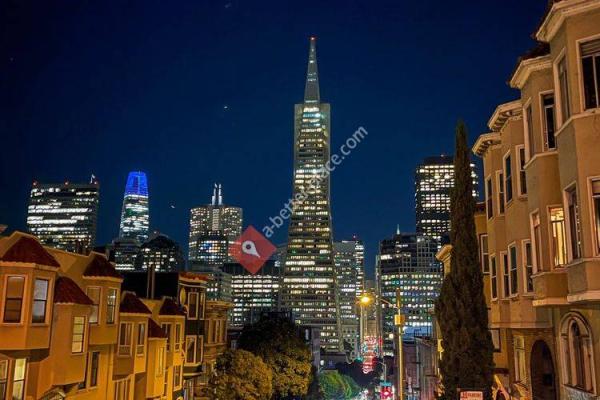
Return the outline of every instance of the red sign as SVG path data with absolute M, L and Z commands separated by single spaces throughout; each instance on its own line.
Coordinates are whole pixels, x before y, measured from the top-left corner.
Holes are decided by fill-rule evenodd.
M 381 390 L 380 395 L 381 395 L 381 399 L 384 400 L 392 399 L 393 394 L 391 386 L 381 386 Z
M 461 391 L 460 394 L 460 400 L 483 400 L 483 392 L 479 391 Z
M 254 227 L 250 226 L 236 240 L 229 249 L 229 254 L 247 270 L 253 275 L 257 273 L 263 265 L 276 250 L 275 246 L 259 232 Z

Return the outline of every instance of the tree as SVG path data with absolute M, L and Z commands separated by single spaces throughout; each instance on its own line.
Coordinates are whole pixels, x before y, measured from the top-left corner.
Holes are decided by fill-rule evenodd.
M 311 376 L 311 353 L 298 328 L 293 322 L 288 319 L 276 316 L 265 316 L 254 324 L 244 328 L 239 339 L 239 347 L 261 357 L 272 370 L 273 374 L 273 389 L 275 398 L 285 398 L 289 396 L 303 396 L 307 394 Z
M 483 277 L 479 260 L 478 245 L 474 221 L 475 201 L 472 195 L 473 191 L 470 162 L 470 153 L 467 144 L 467 131 L 463 122 L 459 121 L 456 128 L 456 146 L 454 163 L 455 175 L 455 185 L 451 195 L 451 240 L 452 248 L 450 270 L 444 280 L 435 309 L 441 332 L 443 352 L 440 367 L 442 378 L 443 398 L 455 400 L 458 388 L 483 390 L 486 399 L 490 399 L 493 380 L 493 345 L 489 331 L 487 308 L 483 290 Z
M 361 389 L 351 377 L 341 374 L 338 371 L 332 370 L 322 372 L 319 376 L 319 385 L 323 393 L 323 398 L 326 400 L 342 400 L 354 398 L 360 393 Z
M 267 400 L 271 398 L 273 392 L 272 387 L 272 371 L 261 358 L 247 351 L 241 350 L 230 350 L 220 356 L 217 362 L 215 375 L 210 378 L 208 390 L 215 395 L 214 398 L 220 400 Z

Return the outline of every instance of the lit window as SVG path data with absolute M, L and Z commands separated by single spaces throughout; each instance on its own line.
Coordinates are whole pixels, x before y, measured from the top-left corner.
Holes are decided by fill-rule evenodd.
M 12 387 L 12 400 L 24 400 L 25 385 L 25 381 L 27 365 L 27 361 L 24 357 L 19 359 L 15 359 L 14 370 L 13 374 Z
M 117 297 L 117 289 L 111 288 L 108 289 L 107 298 L 107 315 L 106 320 L 107 324 L 114 324 L 115 322 L 116 311 Z
M 562 207 L 554 207 L 549 209 L 552 238 L 552 249 L 554 266 L 558 267 L 566 264 L 567 258 L 567 252 L 565 228 L 564 212 Z
M 46 320 L 46 314 L 48 295 L 48 291 L 49 281 L 45 279 L 35 279 L 34 286 L 34 291 L 32 309 L 32 323 L 44 323 Z
M 23 301 L 25 277 L 23 276 L 8 276 L 6 283 L 4 312 L 3 321 L 6 323 L 21 323 L 21 318 Z
M 588 42 L 582 43 L 580 48 L 581 52 L 582 73 L 582 77 L 584 89 L 585 109 L 591 109 L 600 107 L 600 39 L 596 39 Z
M 85 330 L 85 317 L 79 317 L 77 316 L 73 318 L 72 348 L 72 353 L 82 353 L 84 348 Z

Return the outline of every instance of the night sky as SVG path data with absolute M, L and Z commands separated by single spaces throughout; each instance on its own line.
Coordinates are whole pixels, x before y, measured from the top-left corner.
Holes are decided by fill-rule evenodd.
M 9 230 L 26 230 L 26 209 L 31 182 L 87 181 L 92 173 L 99 179 L 101 194 L 97 243 L 106 243 L 118 234 L 122 195 L 129 170 L 146 170 L 149 179 L 151 228 L 173 237 L 187 250 L 189 207 L 209 203 L 213 182 L 222 183 L 225 203 L 244 207 L 245 223 L 261 229 L 281 208 L 292 192 L 293 108 L 302 99 L 310 35 L 316 35 L 322 101 L 332 103 L 332 153 L 361 125 L 370 133 L 332 174 L 332 204 L 335 239 L 344 239 L 356 234 L 367 242 L 367 272 L 372 272 L 378 241 L 394 233 L 397 223 L 402 231 L 414 231 L 414 168 L 424 156 L 453 153 L 453 130 L 458 117 L 469 125 L 471 142 L 486 129 L 486 122 L 497 105 L 518 96 L 506 84 L 518 56 L 533 45 L 530 36 L 543 14 L 545 0 L 448 1 L 315 1 L 311 2 L 217 1 L 49 1 L 29 2 L 9 0 L 0 4 L 0 147 L 0 223 L 9 224 Z M 275 244 L 287 240 L 286 226 L 274 235 Z

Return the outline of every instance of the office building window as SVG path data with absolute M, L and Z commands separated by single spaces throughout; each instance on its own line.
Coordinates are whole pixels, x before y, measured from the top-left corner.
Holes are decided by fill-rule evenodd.
M 504 214 L 505 208 L 505 203 L 504 182 L 504 175 L 502 172 L 498 172 L 497 175 L 498 197 L 499 215 Z
M 519 168 L 518 183 L 519 195 L 523 196 L 527 194 L 527 184 L 526 179 L 525 162 L 526 164 L 525 155 L 525 150 L 524 146 L 517 146 L 517 154 L 518 158 L 517 160 Z
M 81 316 L 77 316 L 73 318 L 72 348 L 72 353 L 82 353 L 84 349 L 85 329 L 86 318 Z
M 480 261 L 482 269 L 482 271 L 485 275 L 489 273 L 489 251 L 488 236 L 487 234 L 483 234 L 481 235 L 480 236 L 480 247 L 479 245 L 480 253 Z
M 544 150 L 550 150 L 556 148 L 555 129 L 555 116 L 554 93 L 548 94 L 542 94 L 542 114 L 544 147 Z
M 25 282 L 25 276 L 7 276 L 6 283 L 4 307 L 3 322 L 8 323 L 21 323 L 21 318 L 23 301 Z
M 511 245 L 509 248 L 510 275 L 509 290 L 510 296 L 518 294 L 518 274 L 517 249 L 515 245 Z
M 194 320 L 198 318 L 198 304 L 199 294 L 196 292 L 189 292 L 188 295 L 188 301 L 187 308 L 188 318 Z
M 570 98 L 568 80 L 567 67 L 566 62 L 566 58 L 564 55 L 561 60 L 558 62 L 557 67 L 558 82 L 559 82 L 561 115 L 562 119 L 562 124 L 565 124 L 570 117 L 571 114 L 570 109 Z
M 553 258 L 554 266 L 559 267 L 565 265 L 567 261 L 567 250 L 565 224 L 563 207 L 553 207 L 549 209 L 552 238 L 552 246 L 551 246 Z
M 5 399 L 6 397 L 7 386 L 8 376 L 8 360 L 0 360 L 0 399 Z
M 596 39 L 588 42 L 582 43 L 580 48 L 581 52 L 582 74 L 584 88 L 585 108 L 586 109 L 600 108 L 600 39 Z
M 492 218 L 494 214 L 493 207 L 493 186 L 491 177 L 490 177 L 486 179 L 485 188 L 486 203 L 487 217 L 488 219 Z
M 115 322 L 116 313 L 117 297 L 117 289 L 111 288 L 108 289 L 107 298 L 107 324 L 114 324 Z
M 507 204 L 511 201 L 513 196 L 512 187 L 512 174 L 511 157 L 509 153 L 504 160 L 504 178 L 505 180 L 504 185 L 506 202 Z
M 27 364 L 27 361 L 24 357 L 19 359 L 15 359 L 13 375 L 12 386 L 12 400 L 24 400 L 25 384 Z
M 534 287 L 533 286 L 533 281 L 532 277 L 533 273 L 533 264 L 532 247 L 531 242 L 528 240 L 523 242 L 523 248 L 525 271 L 525 287 L 527 293 L 533 292 Z
M 526 362 L 525 345 L 525 341 L 523 336 L 514 336 L 514 351 L 515 371 L 515 375 L 516 381 L 521 382 L 526 382 L 527 378 L 526 376 L 527 372 Z
M 97 324 L 99 320 L 99 307 L 101 296 L 101 287 L 88 287 L 86 291 L 87 295 L 91 299 L 93 303 L 92 307 L 92 311 L 89 317 L 89 324 Z
M 532 106 L 530 105 L 525 109 L 526 123 L 525 127 L 526 131 L 528 148 L 528 159 L 531 159 L 535 154 L 535 143 L 533 129 L 533 119 Z
M 46 315 L 48 296 L 49 281 L 45 279 L 35 279 L 34 284 L 34 291 L 32 309 L 32 323 L 42 323 L 46 322 Z
M 491 298 L 493 299 L 497 299 L 498 297 L 498 274 L 495 256 L 491 256 L 490 259 L 490 264 L 491 294 Z
M 118 355 L 131 355 L 132 338 L 133 330 L 133 323 L 121 323 L 120 326 L 119 338 Z
M 581 234 L 579 210 L 576 185 L 566 190 L 566 200 L 568 209 L 569 229 L 571 248 L 571 253 L 572 259 L 579 259 L 581 256 L 582 247 L 581 242 Z
M 136 347 L 136 354 L 138 355 L 142 355 L 145 353 L 146 331 L 146 326 L 144 323 L 140 323 L 139 325 L 138 323 L 138 333 Z
M 506 298 L 510 297 L 511 292 L 510 291 L 510 266 L 509 262 L 508 255 L 506 252 L 502 252 L 501 255 L 502 259 L 503 281 L 503 297 Z

